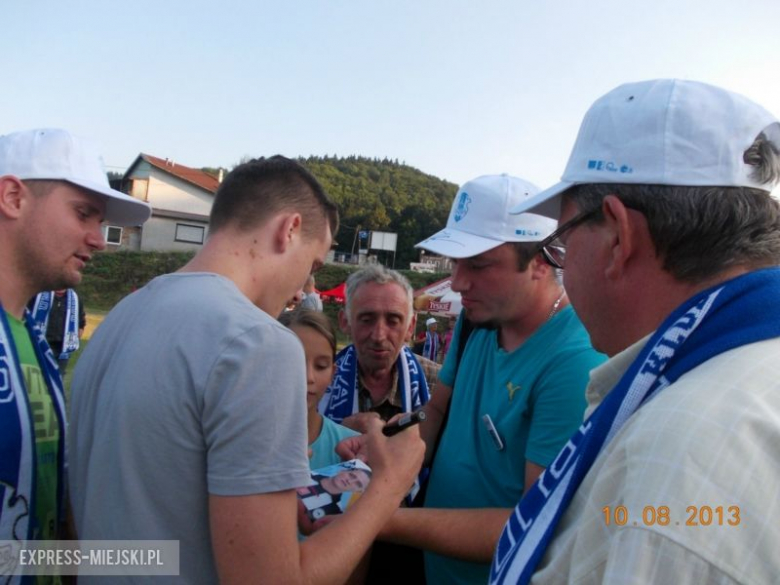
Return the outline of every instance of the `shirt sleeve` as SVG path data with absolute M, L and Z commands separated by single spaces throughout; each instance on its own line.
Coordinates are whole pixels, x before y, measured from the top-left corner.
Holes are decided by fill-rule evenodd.
M 305 363 L 302 346 L 292 333 L 272 324 L 264 324 L 252 328 L 229 341 L 212 368 L 205 388 L 202 423 L 207 455 L 207 479 L 209 492 L 216 495 L 245 495 L 284 490 L 307 484 L 309 476 L 307 452 Z

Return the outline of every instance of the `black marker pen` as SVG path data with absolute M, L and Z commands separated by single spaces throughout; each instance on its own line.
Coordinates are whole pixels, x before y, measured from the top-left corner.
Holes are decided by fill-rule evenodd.
M 383 434 L 386 436 L 392 436 L 409 427 L 424 421 L 427 417 L 423 411 L 419 410 L 404 415 L 394 422 L 386 425 L 382 430 Z

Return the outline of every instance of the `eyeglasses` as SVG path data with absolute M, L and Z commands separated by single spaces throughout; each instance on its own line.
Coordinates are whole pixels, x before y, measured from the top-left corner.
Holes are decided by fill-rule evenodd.
M 539 243 L 537 247 L 537 253 L 540 253 L 547 263 L 553 267 L 559 269 L 564 269 L 566 249 L 566 245 L 561 238 L 567 232 L 579 225 L 591 219 L 601 211 L 600 206 L 595 209 L 581 213 L 557 228 L 553 233 Z

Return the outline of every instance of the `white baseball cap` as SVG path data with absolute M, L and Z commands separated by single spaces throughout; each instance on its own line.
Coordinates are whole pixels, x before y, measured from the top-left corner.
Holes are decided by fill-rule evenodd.
M 561 182 L 514 207 L 509 213 L 524 213 L 530 210 L 555 219 L 559 218 L 561 193 L 577 184 L 600 183 L 620 183 L 694 186 L 749 187 L 769 191 L 772 187 L 756 182 L 750 175 L 753 168 L 744 162 L 744 154 L 762 131 L 780 148 L 780 124 L 772 114 L 747 98 L 712 85 L 694 81 L 663 79 L 621 85 L 596 101 L 586 113 Z
M 530 212 L 515 216 L 509 215 L 509 209 L 530 198 L 538 192 L 538 188 L 525 180 L 505 174 L 481 176 L 464 184 L 457 193 L 445 228 L 415 246 L 443 256 L 459 259 L 473 257 L 508 242 L 539 242 L 555 230 L 557 221 Z
M 12 175 L 22 180 L 59 180 L 68 182 L 106 198 L 106 208 L 105 221 L 120 226 L 140 225 L 151 216 L 151 207 L 146 203 L 110 188 L 102 157 L 91 142 L 60 129 L 35 129 L 0 136 L 0 176 Z
M 429 325 L 437 324 L 437 320 L 434 318 L 432 317 L 426 320 L 426 326 L 431 326 Z

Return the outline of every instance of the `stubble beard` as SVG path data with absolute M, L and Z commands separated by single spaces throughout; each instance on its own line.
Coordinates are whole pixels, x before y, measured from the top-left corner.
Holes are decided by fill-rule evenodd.
M 32 252 L 25 255 L 23 263 L 28 273 L 28 280 L 36 289 L 36 293 L 48 290 L 57 290 L 73 288 L 80 284 L 83 276 L 79 270 L 70 268 L 69 264 L 72 260 L 71 256 L 66 263 L 57 268 L 47 264 L 47 259 L 41 258 L 39 254 Z
M 472 309 L 465 308 L 465 317 L 476 327 L 484 329 L 490 329 L 490 330 L 499 328 L 499 324 L 497 320 L 490 317 L 486 317 L 482 319 L 478 319 L 474 317 Z

